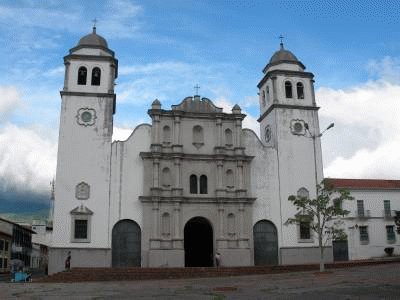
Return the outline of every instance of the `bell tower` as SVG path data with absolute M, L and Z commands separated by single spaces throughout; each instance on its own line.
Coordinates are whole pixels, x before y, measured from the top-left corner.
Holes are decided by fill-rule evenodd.
M 323 176 L 321 149 L 319 134 L 318 108 L 315 101 L 313 74 L 305 71 L 305 67 L 292 52 L 286 50 L 281 42 L 280 49 L 273 54 L 270 60 L 263 70 L 264 75 L 258 85 L 259 91 L 260 115 L 258 120 L 260 124 L 260 136 L 265 146 L 272 148 L 276 154 L 277 173 L 279 185 L 279 200 L 281 204 L 282 236 L 282 247 L 294 247 L 298 246 L 299 239 L 295 238 L 298 234 L 294 225 L 288 226 L 282 225 L 288 218 L 293 217 L 296 211 L 288 201 L 288 195 L 297 195 L 300 191 L 308 193 L 311 198 L 316 196 L 316 184 L 322 180 Z M 310 246 L 313 246 L 316 241 L 309 240 Z
M 97 27 L 93 27 L 93 32 L 81 38 L 76 46 L 70 50 L 68 55 L 64 57 L 65 71 L 64 87 L 61 93 L 61 110 L 59 136 L 55 193 L 53 239 L 49 255 L 50 262 L 49 269 L 52 274 L 62 268 L 66 252 L 71 251 L 73 268 L 74 260 L 79 265 L 85 265 L 85 261 L 98 260 L 98 266 L 109 266 L 110 254 L 110 241 L 108 225 L 109 211 L 110 163 L 112 135 L 116 96 L 114 92 L 114 81 L 117 76 L 118 63 L 113 51 L 109 49 L 106 40 L 95 32 Z

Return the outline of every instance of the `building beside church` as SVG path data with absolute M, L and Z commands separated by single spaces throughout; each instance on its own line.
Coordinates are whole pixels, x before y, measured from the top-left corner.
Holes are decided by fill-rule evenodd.
M 341 204 L 342 208 L 350 212 L 342 220 L 347 237 L 347 241 L 333 241 L 333 254 L 335 260 L 354 260 L 367 259 L 386 256 L 385 248 L 393 248 L 393 255 L 400 255 L 400 239 L 398 235 L 394 221 L 396 211 L 400 211 L 400 180 L 364 179 L 347 179 L 329 178 L 328 182 L 338 189 L 347 189 L 355 199 Z
M 320 140 L 307 137 L 306 128 L 313 135 L 319 135 L 318 107 L 315 100 L 312 72 L 306 72 L 303 63 L 282 46 L 274 53 L 265 67 L 259 84 L 260 118 L 260 139 L 254 131 L 241 127 L 245 116 L 237 104 L 228 113 L 213 104 L 212 100 L 198 96 L 188 97 L 167 108 L 156 99 L 147 110 L 152 123 L 137 126 L 127 140 L 112 142 L 113 122 L 117 99 L 114 89 L 114 82 L 118 75 L 118 61 L 104 38 L 94 32 L 83 37 L 64 59 L 65 75 L 61 106 L 52 244 L 49 250 L 49 273 L 63 270 L 67 253 L 71 250 L 71 266 L 109 267 L 114 266 L 171 267 L 182 266 L 211 266 L 216 252 L 220 252 L 224 266 L 237 266 L 315 262 L 318 258 L 317 239 L 313 237 L 307 224 L 284 225 L 297 211 L 287 200 L 289 195 L 296 194 L 315 196 L 315 185 L 323 178 Z M 330 246 L 326 252 L 328 261 L 333 260 Z

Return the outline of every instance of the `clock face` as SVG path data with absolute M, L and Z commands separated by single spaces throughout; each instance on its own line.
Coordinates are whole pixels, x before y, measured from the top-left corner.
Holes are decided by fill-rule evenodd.
M 268 124 L 265 128 L 265 141 L 268 142 L 272 139 L 271 138 L 272 134 L 271 129 L 269 125 Z

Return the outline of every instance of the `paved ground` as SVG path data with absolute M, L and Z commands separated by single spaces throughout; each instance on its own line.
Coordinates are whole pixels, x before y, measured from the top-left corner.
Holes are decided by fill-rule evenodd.
M 327 300 L 332 299 L 400 299 L 400 262 L 391 264 L 349 268 L 350 269 L 335 269 L 332 273 L 320 274 L 313 272 L 305 272 L 218 278 L 161 280 L 114 282 L 74 283 L 0 283 L 0 299 L 132 299 L 212 299 L 216 300 L 229 299 L 319 299 Z

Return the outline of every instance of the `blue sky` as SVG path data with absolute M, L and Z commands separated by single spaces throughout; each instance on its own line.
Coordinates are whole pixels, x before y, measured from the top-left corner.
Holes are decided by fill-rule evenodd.
M 60 101 L 59 92 L 62 87 L 64 73 L 63 58 L 82 36 L 90 32 L 93 18 L 98 18 L 97 32 L 105 38 L 119 60 L 119 77 L 117 81 L 117 112 L 115 116 L 115 138 L 123 139 L 138 123 L 149 122 L 147 111 L 153 99 L 158 98 L 166 109 L 194 93 L 194 85 L 199 84 L 201 95 L 211 99 L 228 111 L 237 102 L 248 115 L 245 125 L 257 131 L 258 101 L 256 86 L 262 75 L 261 71 L 272 55 L 279 47 L 278 35 L 283 34 L 285 47 L 293 52 L 315 76 L 317 102 L 321 106 L 320 115 L 321 128 L 333 122 L 337 125 L 322 138 L 325 176 L 360 178 L 400 178 L 400 158 L 395 149 L 400 146 L 397 102 L 400 95 L 400 1 L 221 1 L 126 1 L 32 1 L 1 1 L 0 6 L 0 92 L 0 186 L 3 198 L 0 210 L 11 210 L 9 203 L 25 201 L 27 210 L 49 197 L 49 181 L 55 174 Z

